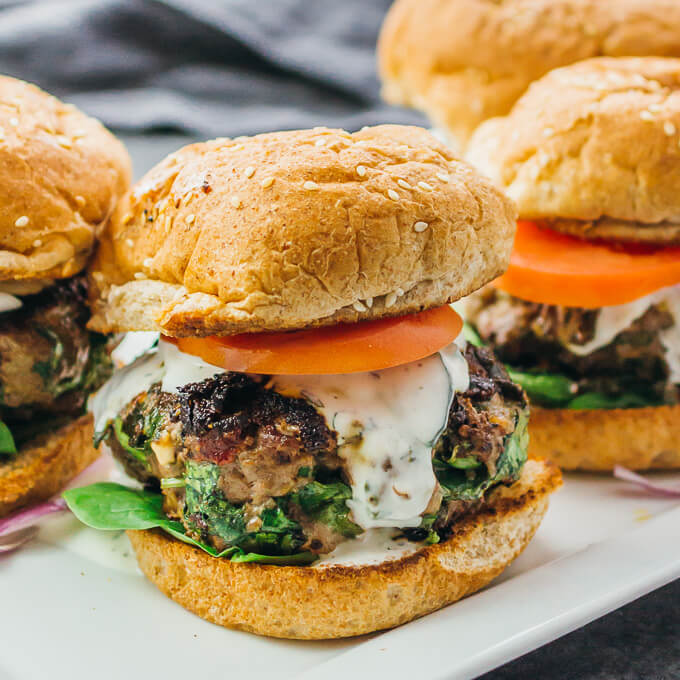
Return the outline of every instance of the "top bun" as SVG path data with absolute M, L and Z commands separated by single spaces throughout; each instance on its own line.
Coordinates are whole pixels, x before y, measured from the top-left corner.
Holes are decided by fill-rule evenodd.
M 0 281 L 71 277 L 84 267 L 100 230 L 110 215 L 116 202 L 129 187 L 131 171 L 130 159 L 124 147 L 97 121 L 30 84 L 5 76 L 0 76 Z
M 413 106 L 423 110 L 440 126 L 452 133 L 461 143 L 465 143 L 477 125 L 488 118 L 506 114 L 530 83 L 555 68 L 596 56 L 680 56 L 680 4 L 675 0 L 484 0 L 398 0 L 388 14 L 379 43 L 379 58 L 385 98 L 394 103 Z
M 468 159 L 507 191 L 517 201 L 521 218 L 547 220 L 554 229 L 586 237 L 665 243 L 680 242 L 680 59 L 644 58 L 598 58 L 553 71 L 532 85 L 507 117 L 489 120 L 479 128 L 470 141 Z
M 440 305 L 468 294 L 506 270 L 515 228 L 516 211 L 512 202 L 420 127 L 386 126 L 367 128 L 354 134 L 325 128 L 264 134 L 248 138 L 220 139 L 183 148 L 152 169 L 120 203 L 104 235 L 90 271 L 93 297 L 91 328 L 101 331 L 158 330 L 170 336 L 195 336 L 292 329 L 400 315 Z

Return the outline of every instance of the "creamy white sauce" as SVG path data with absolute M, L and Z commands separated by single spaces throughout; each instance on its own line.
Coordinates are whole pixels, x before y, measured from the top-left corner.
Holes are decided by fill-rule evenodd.
M 660 333 L 660 339 L 666 351 L 666 358 L 670 371 L 670 381 L 674 383 L 680 383 L 680 284 L 656 292 L 626 304 L 600 308 L 596 320 L 593 338 L 585 344 L 576 344 L 570 343 L 565 346 L 574 354 L 584 356 L 592 353 L 598 349 L 611 343 L 617 335 L 627 328 L 643 315 L 652 305 L 664 304 L 675 321 L 672 327 Z
M 17 297 L 11 294 L 4 292 L 0 291 L 0 313 L 11 311 L 22 307 L 22 301 Z
M 368 530 L 358 537 L 352 540 L 343 541 L 329 554 L 322 556 L 320 560 L 313 565 L 314 568 L 322 568 L 341 565 L 350 566 L 364 566 L 381 564 L 387 561 L 396 560 L 414 553 L 425 545 L 421 542 L 413 542 L 409 541 L 395 529 L 380 528 Z
M 271 385 L 280 392 L 308 399 L 325 417 L 329 426 L 338 433 L 339 454 L 346 462 L 354 497 L 348 503 L 355 522 L 363 528 L 418 526 L 437 485 L 432 465 L 432 448 L 447 423 L 449 409 L 454 393 L 467 390 L 469 382 L 467 365 L 457 346 L 452 344 L 440 352 L 422 360 L 378 372 L 315 376 L 272 376 Z M 160 340 L 158 348 L 121 370 L 91 399 L 90 408 L 94 412 L 96 432 L 102 431 L 126 404 L 157 381 L 162 381 L 163 391 L 174 392 L 182 385 L 203 380 L 225 371 L 196 357 L 179 351 L 173 344 Z
M 127 333 L 110 354 L 116 367 L 121 367 L 130 363 L 147 352 L 159 341 L 159 332 L 139 331 Z
M 467 364 L 456 346 L 452 345 L 441 352 L 419 361 L 376 372 L 323 376 L 276 376 L 272 381 L 274 388 L 284 393 L 304 396 L 324 415 L 329 426 L 338 433 L 338 453 L 346 462 L 353 497 L 348 503 L 355 522 L 364 529 L 383 527 L 414 527 L 419 525 L 437 484 L 432 465 L 432 448 L 447 423 L 449 408 L 455 391 L 466 391 L 469 381 Z

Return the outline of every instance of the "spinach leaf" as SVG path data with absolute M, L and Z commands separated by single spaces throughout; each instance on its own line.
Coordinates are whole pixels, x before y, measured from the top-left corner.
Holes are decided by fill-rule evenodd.
M 101 482 L 84 487 L 68 490 L 62 494 L 69 508 L 80 521 L 93 528 L 103 530 L 142 530 L 160 528 L 177 539 L 199 548 L 214 557 L 231 559 L 238 562 L 257 562 L 279 564 L 310 564 L 317 556 L 310 553 L 301 553 L 279 556 L 261 555 L 247 552 L 236 546 L 231 546 L 220 552 L 216 551 L 213 547 L 188 536 L 180 522 L 169 519 L 162 510 L 162 495 L 149 491 L 132 489 L 119 484 L 108 482 Z
M 149 468 L 147 453 L 143 450 L 132 446 L 129 441 L 129 436 L 123 431 L 123 423 L 120 417 L 116 417 L 113 422 L 113 430 L 117 440 L 123 449 L 135 459 L 144 465 L 145 468 Z
M 519 383 L 524 389 L 532 401 L 539 404 L 557 406 L 564 405 L 574 398 L 574 389 L 577 385 L 565 376 L 558 374 L 537 374 L 518 371 L 508 366 L 508 373 L 513 381 Z
M 433 462 L 436 476 L 444 492 L 446 500 L 454 500 L 473 501 L 481 499 L 486 490 L 496 484 L 517 479 L 523 466 L 527 459 L 528 435 L 528 414 L 525 410 L 519 415 L 514 432 L 507 438 L 504 450 L 497 462 L 496 473 L 490 477 L 486 467 L 463 469 L 454 468 L 447 462 L 435 457 Z
M 333 482 L 325 484 L 318 481 L 313 481 L 288 496 L 289 500 L 299 506 L 304 513 L 313 519 L 322 523 L 344 536 L 350 538 L 358 535 L 364 531 L 349 518 L 349 510 L 346 501 L 352 498 L 352 492 L 349 486 L 341 482 Z
M 17 453 L 17 450 L 15 442 L 11 432 L 8 426 L 4 422 L 0 420 L 0 455 L 12 455 Z
M 653 400 L 641 395 L 633 393 L 626 393 L 616 396 L 610 396 L 599 393 L 585 393 L 574 398 L 567 404 L 567 408 L 572 409 L 616 409 L 631 408 L 660 405 L 658 400 Z
M 477 331 L 470 323 L 464 321 L 463 330 L 463 335 L 466 341 L 472 345 L 476 347 L 480 347 L 484 346 L 484 343 Z

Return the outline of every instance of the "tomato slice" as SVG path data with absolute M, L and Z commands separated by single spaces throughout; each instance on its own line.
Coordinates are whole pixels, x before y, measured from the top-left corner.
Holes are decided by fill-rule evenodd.
M 289 375 L 316 374 L 341 374 L 379 370 L 418 360 L 433 354 L 452 342 L 460 333 L 463 323 L 459 315 L 447 305 L 415 314 L 381 320 L 338 325 L 291 332 L 243 334 L 232 336 L 213 336 L 205 338 L 162 338 L 173 343 L 183 352 L 197 356 L 209 363 L 231 371 L 254 373 Z
M 625 245 L 601 242 L 590 242 L 542 228 L 531 222 L 519 221 L 509 268 L 506 273 L 494 282 L 495 286 L 521 299 L 546 304 L 592 308 L 628 303 L 668 286 L 680 283 L 680 247 L 657 247 L 645 245 Z

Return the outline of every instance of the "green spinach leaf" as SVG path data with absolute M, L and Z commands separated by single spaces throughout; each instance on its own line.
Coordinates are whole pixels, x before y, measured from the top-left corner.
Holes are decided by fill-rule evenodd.
M 0 420 L 0 455 L 6 456 L 16 454 L 17 450 L 15 442 L 11 432 L 8 426 L 4 422 Z
M 101 530 L 142 530 L 160 528 L 177 539 L 199 548 L 214 557 L 231 559 L 240 562 L 258 562 L 278 564 L 308 564 L 313 561 L 311 553 L 301 553 L 279 556 L 260 555 L 247 552 L 236 546 L 231 546 L 220 552 L 216 551 L 213 547 L 189 537 L 180 522 L 169 519 L 162 510 L 162 495 L 150 491 L 133 489 L 119 484 L 108 482 L 101 482 L 84 487 L 68 490 L 62 494 L 69 508 L 79 520 L 88 526 Z

